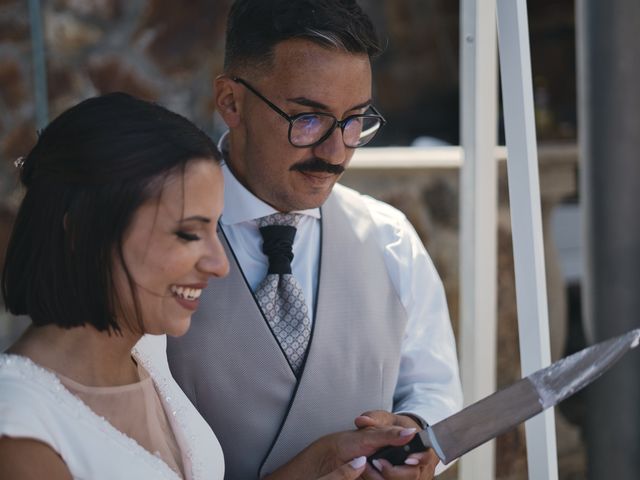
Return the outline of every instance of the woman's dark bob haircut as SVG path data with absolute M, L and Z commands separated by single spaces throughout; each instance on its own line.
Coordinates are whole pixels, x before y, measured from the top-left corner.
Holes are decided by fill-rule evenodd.
M 26 189 L 9 242 L 2 278 L 2 292 L 7 309 L 13 314 L 30 316 L 35 325 L 55 324 L 67 328 L 91 324 L 100 331 L 121 331 L 117 321 L 121 307 L 114 281 L 114 262 L 119 261 L 124 268 L 133 294 L 138 327 L 142 326 L 135 286 L 124 262 L 122 249 L 123 237 L 137 209 L 146 201 L 160 195 L 165 180 L 173 174 L 183 174 L 188 162 L 197 158 L 220 162 L 220 154 L 210 138 L 185 118 L 162 107 L 122 93 L 112 93 L 83 101 L 60 115 L 41 133 L 36 144 L 23 161 L 19 177 Z

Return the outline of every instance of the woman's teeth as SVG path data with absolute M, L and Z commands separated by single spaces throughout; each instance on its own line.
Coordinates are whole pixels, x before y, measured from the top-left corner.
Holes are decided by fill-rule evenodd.
M 202 293 L 202 289 L 190 288 L 181 287 L 177 286 L 171 286 L 171 292 L 175 295 L 181 298 L 192 301 L 198 299 Z

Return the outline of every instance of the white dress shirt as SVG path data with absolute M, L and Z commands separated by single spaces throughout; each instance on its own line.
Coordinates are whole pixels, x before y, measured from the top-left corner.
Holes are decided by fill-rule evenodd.
M 399 375 L 394 397 L 395 412 L 409 412 L 417 415 L 432 424 L 461 409 L 462 399 L 455 342 L 451 327 L 443 286 L 430 258 L 417 234 L 404 215 L 393 207 L 369 197 L 364 198 L 376 227 L 378 240 L 390 278 L 408 315 L 408 321 L 403 341 Z M 225 205 L 221 219 L 221 225 L 250 287 L 255 289 L 267 273 L 268 259 L 262 251 L 262 238 L 255 219 L 278 212 L 247 190 L 234 176 L 227 165 L 223 164 Z M 302 214 L 293 245 L 292 272 L 302 287 L 310 312 L 314 311 L 317 287 L 320 249 L 321 212 L 319 208 L 295 212 Z

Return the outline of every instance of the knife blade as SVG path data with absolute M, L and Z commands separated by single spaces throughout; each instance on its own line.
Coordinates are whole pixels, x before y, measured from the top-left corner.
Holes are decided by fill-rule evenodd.
M 417 433 L 409 443 L 400 447 L 386 447 L 379 450 L 368 458 L 369 463 L 376 459 L 384 458 L 394 465 L 402 465 L 409 454 L 432 448 L 443 463 L 447 464 L 473 449 L 503 433 L 574 394 L 595 380 L 623 356 L 628 351 L 638 346 L 640 342 L 640 328 L 584 349 L 543 368 L 507 387 L 478 401 L 459 412 Z

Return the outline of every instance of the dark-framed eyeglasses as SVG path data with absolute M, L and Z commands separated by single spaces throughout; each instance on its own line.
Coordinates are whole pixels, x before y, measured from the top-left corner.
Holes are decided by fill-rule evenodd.
M 305 112 L 290 116 L 265 97 L 247 82 L 239 77 L 232 77 L 233 81 L 242 85 L 264 102 L 273 110 L 289 122 L 288 139 L 293 147 L 306 148 L 315 146 L 325 141 L 338 127 L 341 129 L 344 145 L 350 148 L 362 147 L 371 141 L 386 122 L 383 116 L 372 106 L 368 107 L 372 113 L 355 114 L 339 120 L 331 114 L 320 112 Z

